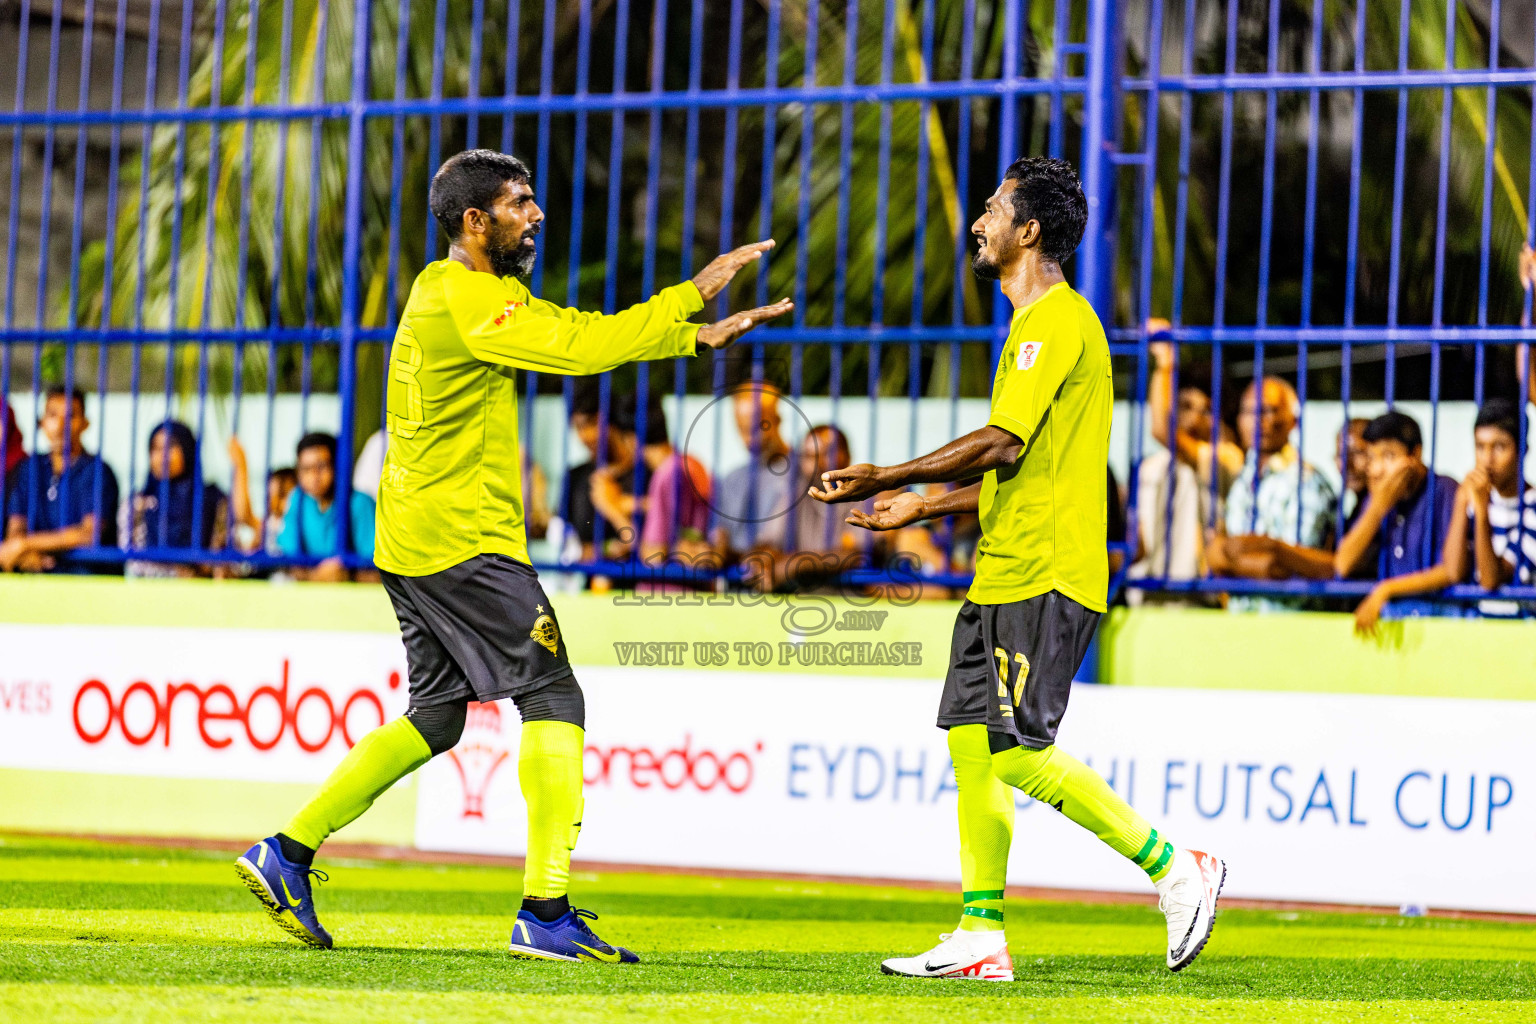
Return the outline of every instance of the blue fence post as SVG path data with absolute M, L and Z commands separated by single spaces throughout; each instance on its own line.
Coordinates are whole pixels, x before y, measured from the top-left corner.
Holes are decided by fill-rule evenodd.
M 1078 291 L 1087 298 L 1104 321 L 1114 320 L 1114 281 L 1116 176 L 1113 156 L 1118 142 L 1121 32 L 1118 22 L 1117 0 L 1090 0 L 1088 15 L 1087 60 L 1080 175 L 1088 205 L 1088 225 L 1078 253 Z
M 339 414 L 335 492 L 341 526 L 338 553 L 351 553 L 352 543 L 351 505 L 356 375 L 356 350 L 359 323 L 359 276 L 369 63 L 369 21 L 371 0 L 354 0 L 351 90 L 348 105 L 348 153 L 338 361 Z

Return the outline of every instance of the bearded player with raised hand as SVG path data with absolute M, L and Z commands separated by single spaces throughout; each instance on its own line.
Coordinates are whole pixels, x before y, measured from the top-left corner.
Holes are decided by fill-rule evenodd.
M 1075 171 L 1065 161 L 1028 157 L 1012 164 L 972 230 L 979 246 L 972 268 L 982 279 L 997 280 L 1016 311 L 994 380 L 988 425 L 912 462 L 892 467 L 858 465 L 825 473 L 810 495 L 825 502 L 853 502 L 909 485 L 982 477 L 981 483 L 928 499 L 911 491 L 875 502 L 872 512 L 854 511 L 846 521 L 873 530 L 890 530 L 951 514 L 978 511 L 982 528 L 972 585 L 955 624 L 938 725 L 946 730 L 958 789 L 963 910 L 958 929 L 923 956 L 885 960 L 885 974 L 1012 981 L 1013 972 L 1004 931 L 1003 898 L 1014 811 L 1013 786 L 1060 811 L 1146 871 L 1158 891 L 1168 927 L 1167 966 L 1177 972 L 1197 957 L 1211 933 L 1226 865 L 1210 854 L 1174 847 L 1111 789 L 1101 776 L 1053 745 L 1072 683 L 1107 599 L 1106 474 L 1113 396 L 1110 354 L 1104 331 L 1090 304 L 1068 286 L 1061 269 L 1082 240 L 1088 208 Z
M 789 299 L 703 326 L 686 321 L 775 243 L 770 239 L 717 257 L 695 277 L 615 315 L 578 312 L 533 297 L 521 280 L 532 268 L 544 215 L 535 202 L 528 168 L 513 156 L 474 149 L 449 158 L 431 180 L 429 207 L 451 241 L 448 258 L 428 265 L 417 278 L 403 312 L 390 359 L 387 410 L 388 449 L 380 487 L 375 558 L 401 626 L 409 667 L 409 710 L 360 739 L 311 799 L 279 833 L 252 846 L 237 862 L 237 872 L 279 926 L 305 943 L 329 949 L 333 940 L 318 921 L 309 880 L 315 851 L 333 832 L 357 818 L 395 782 L 459 742 L 469 701 L 514 700 L 523 721 L 518 769 L 529 816 L 523 902 L 513 925 L 510 949 L 514 956 L 563 961 L 636 962 L 636 954 L 598 938 L 586 923 L 596 915 L 570 907 L 567 893 L 570 859 L 581 824 L 585 707 L 553 609 L 529 561 L 525 541 L 515 369 L 571 375 L 600 373 L 630 361 L 692 356 L 702 347 L 723 348 L 761 322 L 789 311 Z

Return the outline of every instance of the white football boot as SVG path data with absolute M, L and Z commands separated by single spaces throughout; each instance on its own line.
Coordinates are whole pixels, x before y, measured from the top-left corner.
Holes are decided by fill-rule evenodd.
M 1168 929 L 1167 967 L 1176 973 L 1192 962 L 1205 946 L 1214 927 L 1218 900 L 1226 875 L 1226 865 L 1222 859 L 1200 851 L 1177 849 L 1170 870 L 1156 886 L 1160 895 L 1159 908 L 1166 916 Z
M 884 974 L 926 978 L 952 978 L 989 981 L 1014 981 L 1014 973 L 1004 931 L 962 931 L 943 933 L 939 944 L 928 952 L 914 957 L 886 959 L 880 966 Z

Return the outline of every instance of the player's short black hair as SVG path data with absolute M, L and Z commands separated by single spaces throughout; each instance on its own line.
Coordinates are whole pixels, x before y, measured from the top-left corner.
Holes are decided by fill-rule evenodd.
M 470 209 L 488 209 L 508 182 L 527 183 L 530 179 L 530 171 L 524 162 L 513 156 L 488 149 L 473 149 L 456 154 L 444 162 L 434 175 L 429 188 L 429 208 L 450 239 L 456 239 L 461 235 L 464 213 Z
M 1495 427 L 1502 430 L 1513 440 L 1518 442 L 1520 435 L 1521 417 L 1515 402 L 1507 398 L 1493 397 L 1486 400 L 1479 410 L 1474 425 L 1474 430 L 1487 426 Z
M 1043 157 L 1028 157 L 1015 160 L 1005 171 L 1003 179 L 1016 181 L 1010 196 L 1015 227 L 1022 227 L 1032 218 L 1041 224 L 1041 250 L 1046 257 L 1061 265 L 1068 261 L 1081 242 L 1087 221 L 1087 202 L 1075 169 L 1065 160 Z
M 312 448 L 323 447 L 328 451 L 334 466 L 337 452 L 337 438 L 329 433 L 319 432 L 310 432 L 301 437 L 296 448 L 296 457 L 301 456 L 303 452 Z
M 1404 445 L 1410 452 L 1422 448 L 1422 435 L 1420 426 L 1414 418 L 1403 413 L 1393 410 L 1371 420 L 1364 430 L 1363 440 L 1368 443 L 1374 443 L 1382 441 L 1397 441 Z

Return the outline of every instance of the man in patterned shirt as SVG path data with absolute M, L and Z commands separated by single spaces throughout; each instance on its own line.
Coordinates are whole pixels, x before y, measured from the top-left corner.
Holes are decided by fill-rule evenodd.
M 1258 389 L 1252 384 L 1245 390 L 1238 419 L 1239 434 L 1248 453 L 1243 470 L 1227 494 L 1224 524 L 1218 539 L 1231 538 L 1235 541 L 1209 544 L 1209 562 L 1214 575 L 1238 575 L 1233 562 L 1243 557 L 1246 547 L 1241 537 L 1275 538 L 1299 547 L 1322 548 L 1330 546 L 1330 530 L 1335 518 L 1336 496 L 1330 483 L 1291 445 L 1290 436 L 1296 426 L 1300 403 L 1294 389 L 1281 378 L 1268 377 L 1263 380 L 1261 404 Z M 1295 600 L 1235 596 L 1228 607 L 1241 610 L 1268 610 L 1299 607 Z M 1255 543 L 1255 549 L 1269 546 Z

